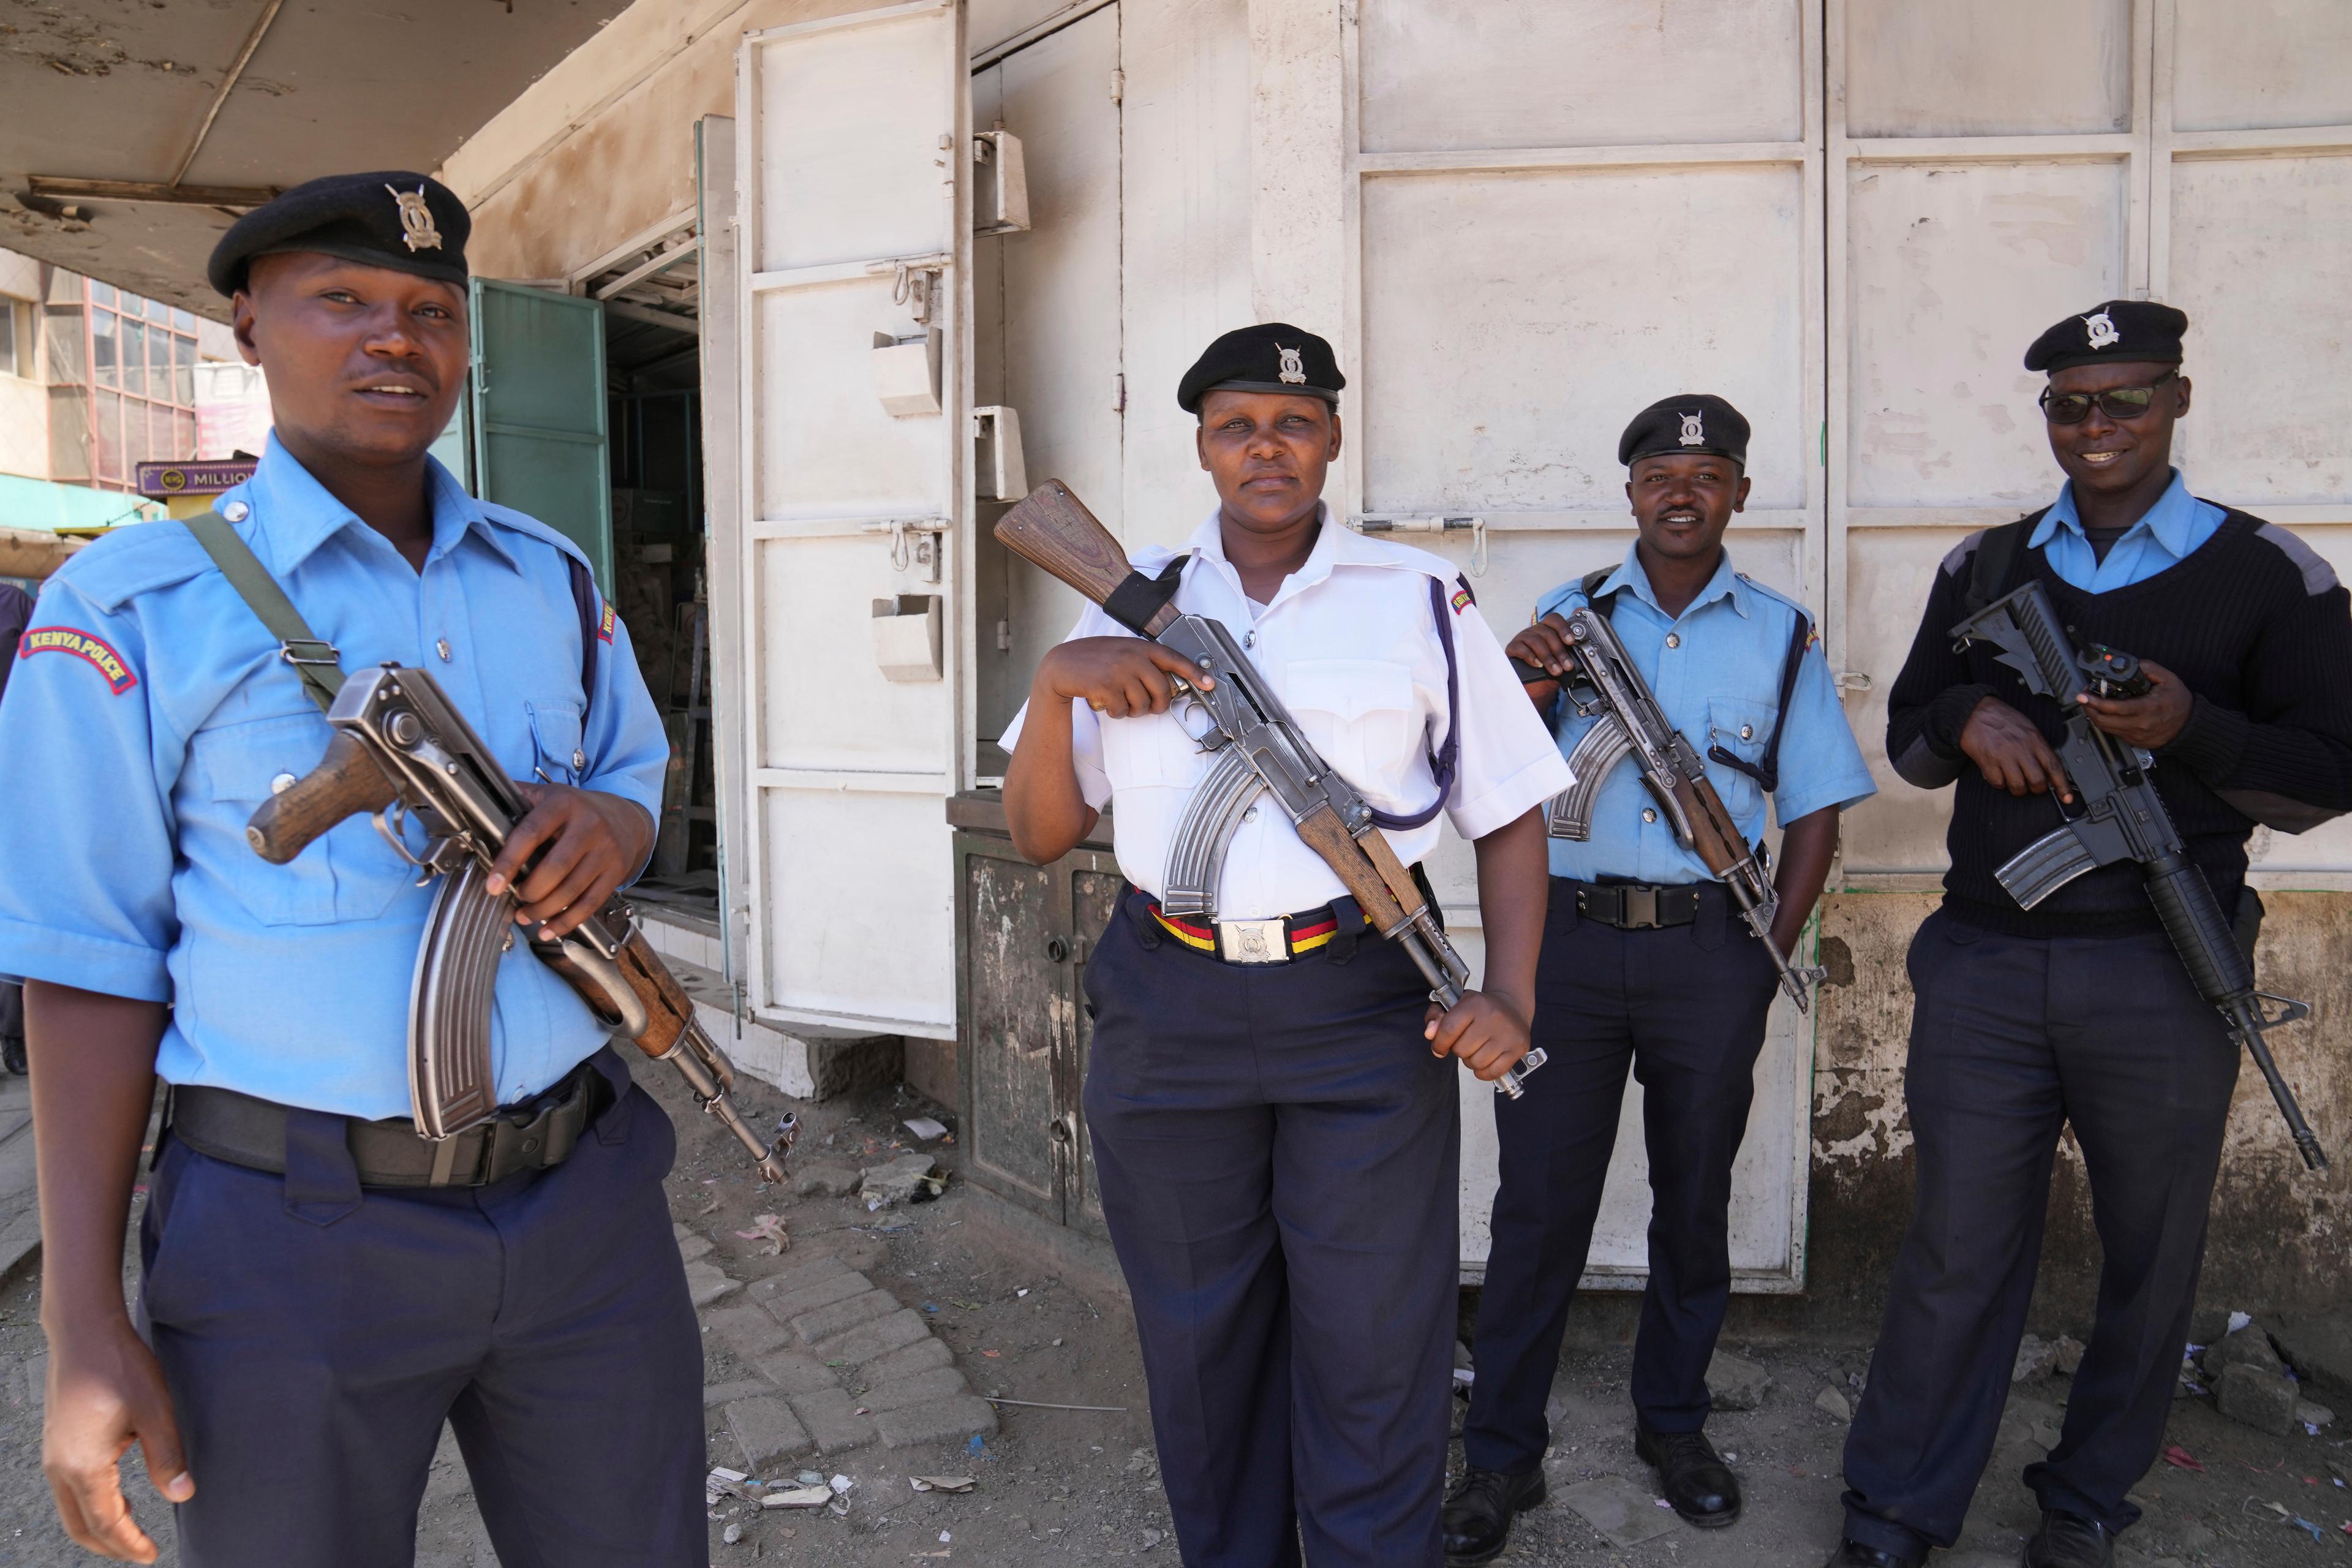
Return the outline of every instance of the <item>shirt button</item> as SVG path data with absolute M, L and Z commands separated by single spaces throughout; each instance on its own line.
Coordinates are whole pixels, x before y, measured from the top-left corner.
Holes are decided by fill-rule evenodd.
M 1668 648 L 1678 648 L 1680 645 L 1680 639 L 1678 634 L 1669 633 L 1664 639 L 1665 645 Z
M 1753 731 L 1752 725 L 1743 724 L 1738 731 L 1740 739 L 1744 741 L 1752 740 Z
M 451 647 L 447 639 L 443 638 L 436 641 L 436 650 L 440 659 L 445 662 L 450 661 L 451 656 Z
M 584 771 L 586 761 L 584 751 L 576 748 L 572 756 L 572 767 L 576 772 Z
M 1646 824 L 1654 824 L 1657 820 L 1657 814 L 1654 808 L 1645 807 L 1642 813 L 1643 821 Z
M 1258 809 L 1255 805 L 1244 810 L 1241 819 L 1244 823 L 1254 822 L 1258 815 Z
M 221 515 L 227 521 L 233 523 L 244 521 L 249 515 L 249 508 L 247 503 L 240 500 L 228 502 L 219 509 Z
M 280 772 L 270 780 L 269 788 L 273 795 L 282 794 L 297 782 L 296 776 L 289 772 Z
M 1254 630 L 1245 633 L 1244 640 L 1245 647 L 1255 647 L 1255 634 Z

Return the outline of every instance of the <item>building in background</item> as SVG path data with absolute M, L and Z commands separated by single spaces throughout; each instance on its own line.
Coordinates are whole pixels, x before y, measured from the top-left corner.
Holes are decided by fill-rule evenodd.
M 0 250 L 0 574 L 28 584 L 64 557 L 47 541 L 5 536 L 93 530 L 161 515 L 162 508 L 128 493 L 129 483 L 93 479 L 92 414 L 98 390 L 89 374 L 91 322 L 104 314 L 117 438 L 121 425 L 122 364 L 119 353 L 124 297 L 89 279 L 12 251 Z M 160 400 L 144 396 L 155 379 L 149 368 L 147 301 L 133 300 L 141 353 L 139 410 L 142 441 L 147 439 L 147 404 L 154 401 L 165 409 L 164 439 L 176 441 L 180 391 L 176 358 L 185 342 L 191 378 L 196 363 L 198 326 L 228 346 L 226 331 L 183 312 L 164 314 L 155 330 L 163 367 Z M 87 307 L 93 291 L 102 289 L 116 303 L 97 313 Z

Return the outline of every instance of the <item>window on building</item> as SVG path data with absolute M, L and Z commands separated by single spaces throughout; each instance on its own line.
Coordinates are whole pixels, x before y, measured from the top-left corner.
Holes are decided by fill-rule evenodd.
M 195 456 L 194 372 L 196 362 L 195 318 L 190 313 L 91 280 L 86 303 L 88 363 L 94 389 L 91 410 L 92 476 L 104 485 L 127 487 L 135 480 L 136 464 Z
M 0 373 L 27 378 L 32 374 L 31 310 L 29 304 L 0 295 Z

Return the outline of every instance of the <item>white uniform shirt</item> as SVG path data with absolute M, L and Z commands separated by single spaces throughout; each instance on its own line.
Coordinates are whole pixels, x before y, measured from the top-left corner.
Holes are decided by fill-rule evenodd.
M 1327 510 L 1315 549 L 1254 621 L 1238 574 L 1225 557 L 1216 512 L 1195 531 L 1175 603 L 1181 610 L 1219 621 L 1242 639 L 1255 666 L 1299 723 L 1311 745 L 1378 810 L 1406 816 L 1426 810 L 1437 795 L 1431 759 L 1447 739 L 1447 659 L 1432 611 L 1431 579 L 1441 582 L 1456 650 L 1462 745 L 1444 813 L 1463 837 L 1475 839 L 1508 824 L 1567 786 L 1572 776 L 1495 637 L 1448 563 L 1431 553 L 1359 535 L 1331 521 Z M 1074 700 L 1070 714 L 1076 771 L 1086 801 L 1098 810 L 1113 802 L 1114 845 L 1125 878 L 1156 898 L 1164 891 L 1169 846 L 1209 759 L 1171 712 L 1109 720 Z M 1317 908 L 1343 895 L 1346 889 L 1266 795 L 1235 831 L 1223 870 L 1216 909 L 1223 919 L 1263 919 Z M 1405 865 L 1426 857 L 1441 837 L 1436 817 L 1416 829 L 1382 830 Z M 1087 608 L 1069 638 L 1132 636 L 1097 607 Z M 1136 552 L 1132 564 L 1155 576 L 1177 552 L 1156 547 Z M 1025 706 L 999 742 L 1011 752 L 1029 718 Z

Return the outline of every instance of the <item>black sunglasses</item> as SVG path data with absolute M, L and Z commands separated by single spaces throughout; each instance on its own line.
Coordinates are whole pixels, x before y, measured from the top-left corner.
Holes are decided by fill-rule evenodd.
M 2148 386 L 2116 388 L 2095 394 L 2075 393 L 2057 394 L 2046 386 L 2038 399 L 2048 423 L 2069 426 L 2079 424 L 2087 417 L 2094 402 L 2110 420 L 2132 420 L 2147 414 L 2156 390 L 2179 374 L 2178 369 L 2168 371 Z

